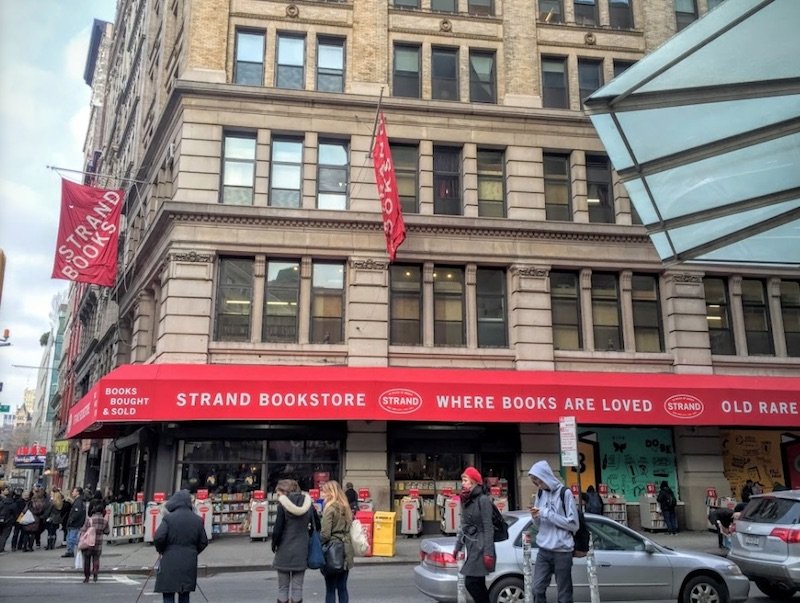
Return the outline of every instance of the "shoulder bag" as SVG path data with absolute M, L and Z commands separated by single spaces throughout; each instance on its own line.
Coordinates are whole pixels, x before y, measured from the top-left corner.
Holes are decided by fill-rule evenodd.
M 321 567 L 323 575 L 334 575 L 345 571 L 346 566 L 345 561 L 345 550 L 344 541 L 333 538 L 321 546 L 324 554 L 324 565 Z
M 358 519 L 353 519 L 350 528 L 350 535 L 355 555 L 360 556 L 366 555 L 369 550 L 369 544 L 368 539 L 362 524 Z
M 96 544 L 96 537 L 95 528 L 91 525 L 80 537 L 78 547 L 81 550 L 85 550 L 90 548 L 94 548 Z
M 307 565 L 309 569 L 319 569 L 323 567 L 325 563 L 325 558 L 322 547 L 319 533 L 315 524 L 313 516 L 311 519 L 311 531 L 308 546 Z

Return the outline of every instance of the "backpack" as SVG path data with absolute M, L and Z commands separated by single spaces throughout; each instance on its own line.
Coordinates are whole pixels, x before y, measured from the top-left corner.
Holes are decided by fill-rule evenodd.
M 496 542 L 504 541 L 509 538 L 508 525 L 496 505 L 490 500 L 492 515 L 493 537 L 493 541 Z
M 574 542 L 573 557 L 585 557 L 589 551 L 590 539 L 590 534 L 583 513 L 578 506 L 577 510 L 579 521 L 579 528 L 573 535 Z M 571 496 L 571 491 L 565 487 L 562 487 L 561 495 L 562 507 L 564 511 L 564 516 L 566 516 L 566 500 L 565 496 L 568 492 Z M 537 497 L 541 497 L 541 489 L 537 495 Z
M 677 501 L 671 489 L 668 489 L 663 495 L 663 499 L 661 503 L 662 510 L 664 509 L 669 510 L 673 510 L 677 505 Z

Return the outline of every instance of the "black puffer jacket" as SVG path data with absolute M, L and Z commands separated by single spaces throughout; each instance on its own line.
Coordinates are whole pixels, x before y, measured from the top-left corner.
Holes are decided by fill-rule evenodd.
M 155 592 L 168 593 L 192 592 L 196 589 L 198 556 L 209 544 L 201 518 L 194 512 L 188 490 L 181 490 L 172 495 L 166 504 L 166 509 L 169 513 L 165 516 L 154 537 L 154 546 L 162 556 L 155 583 Z
M 307 569 L 309 534 L 309 528 L 312 522 L 319 531 L 320 522 L 309 495 L 301 492 L 293 492 L 287 495 L 279 495 L 276 520 L 272 537 L 272 548 L 275 555 L 273 562 L 273 568 L 280 571 L 302 571 Z

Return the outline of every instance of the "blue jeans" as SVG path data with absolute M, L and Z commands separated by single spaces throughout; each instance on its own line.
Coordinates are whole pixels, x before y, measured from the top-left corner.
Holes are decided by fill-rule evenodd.
M 337 574 L 324 577 L 326 588 L 325 603 L 336 603 L 336 596 L 338 592 L 338 599 L 339 603 L 349 603 L 349 595 L 347 589 L 348 570 Z
M 673 534 L 677 533 L 678 529 L 677 520 L 677 515 L 675 510 L 670 510 L 662 509 L 662 515 L 665 522 L 666 526 L 668 532 Z
M 546 592 L 554 573 L 556 579 L 558 595 L 557 599 L 558 603 L 573 603 L 573 586 L 571 573 L 573 561 L 572 552 L 551 551 L 540 548 L 536 557 L 533 580 L 534 603 L 547 603 Z
M 69 528 L 67 535 L 67 552 L 74 554 L 79 538 L 80 528 Z

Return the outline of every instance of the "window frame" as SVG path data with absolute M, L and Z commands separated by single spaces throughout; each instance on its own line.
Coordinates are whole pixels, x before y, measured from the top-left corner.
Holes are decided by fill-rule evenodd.
M 581 103 L 604 84 L 603 69 L 603 59 L 589 58 L 578 58 L 577 64 L 578 72 L 579 98 Z M 587 76 L 592 79 L 591 85 L 591 89 L 585 85 Z
M 390 269 L 390 304 L 389 345 L 397 345 L 418 346 L 423 344 L 423 296 L 422 267 L 418 265 L 405 265 L 391 264 Z M 416 275 L 416 279 L 406 280 L 412 286 L 406 287 L 399 287 L 400 281 L 396 276 L 403 272 L 410 272 Z M 409 314 L 413 313 L 414 305 L 416 305 L 416 318 L 398 317 L 399 311 L 408 309 L 413 310 Z
M 696 0 L 673 0 L 674 4 L 674 10 L 676 22 L 676 31 L 680 31 L 698 19 L 698 9 Z M 682 4 L 691 3 L 692 11 L 682 10 Z
M 592 323 L 594 338 L 594 351 L 624 351 L 624 341 L 621 308 L 621 291 L 619 275 L 615 273 L 598 271 L 591 274 L 591 293 Z M 604 292 L 609 289 L 602 289 L 597 283 L 601 278 L 613 283 L 613 296 Z M 607 334 L 611 336 L 607 338 L 613 345 L 604 344 L 601 348 L 598 340 Z M 599 321 L 601 314 L 615 317 L 615 321 Z M 616 310 L 612 313 L 602 311 L 612 306 Z
M 226 205 L 238 205 L 242 206 L 253 205 L 255 193 L 255 178 L 257 158 L 257 133 L 234 130 L 225 130 L 222 136 L 222 167 L 220 177 L 220 186 L 219 203 Z M 235 140 L 248 141 L 252 143 L 252 158 L 229 156 L 228 140 Z M 250 185 L 232 184 L 227 183 L 228 178 L 236 176 L 238 171 L 246 166 L 250 166 Z M 243 193 L 248 197 L 246 201 L 236 201 L 228 196 L 236 191 Z
M 433 170 L 434 204 L 433 210 L 435 215 L 463 215 L 463 147 L 444 145 L 433 145 Z M 455 158 L 457 154 L 457 170 L 444 169 L 441 165 L 441 161 L 445 157 Z M 454 182 L 456 187 L 453 195 L 448 195 L 450 189 L 446 187 L 448 181 Z
M 573 221 L 573 207 L 571 185 L 571 163 L 569 153 L 545 152 L 543 158 L 544 195 L 545 205 L 545 219 L 549 221 Z M 558 187 L 563 187 L 566 191 L 566 204 L 552 202 L 548 202 L 548 190 L 552 187 Z M 548 172 L 548 159 L 551 163 L 558 159 L 565 167 L 563 175 L 552 172 Z M 564 207 L 566 212 L 564 219 L 553 215 L 558 210 L 564 211 Z
M 346 38 L 333 36 L 321 35 L 317 37 L 316 68 L 315 85 L 317 91 L 335 93 L 344 93 L 346 57 Z M 341 48 L 341 67 L 338 69 L 320 66 L 321 47 Z M 335 89 L 324 89 L 320 84 L 322 78 L 328 78 L 332 80 L 338 80 L 339 84 Z
M 633 60 L 633 61 L 625 59 L 613 59 L 613 77 L 616 78 L 634 65 L 637 61 Z
M 477 267 L 475 280 L 477 348 L 508 348 L 507 270 L 503 268 Z M 499 273 L 499 287 L 491 282 L 497 279 Z M 501 340 L 493 341 L 491 340 L 499 335 L 503 336 Z M 486 315 L 482 317 L 482 309 L 487 311 Z M 492 308 L 496 309 L 494 313 L 489 312 Z
M 431 0 L 431 11 L 435 13 L 446 14 L 458 14 L 458 0 Z
M 709 342 L 711 355 L 736 355 L 736 350 L 730 308 L 730 298 L 727 279 L 720 277 L 707 277 L 703 279 L 704 289 L 704 297 L 706 308 L 706 318 L 709 335 Z M 720 296 L 710 298 L 709 290 L 712 286 L 716 287 L 718 283 Z M 711 325 L 716 322 L 717 318 L 721 324 L 728 325 L 716 327 Z M 710 311 L 719 308 L 718 313 Z
M 495 50 L 479 49 L 470 48 L 468 58 L 470 82 L 469 81 L 470 97 L 470 102 L 493 104 L 497 104 L 497 58 Z M 488 75 L 480 73 L 475 68 L 474 59 L 481 59 L 479 58 L 490 59 L 491 67 Z
M 467 11 L 470 16 L 491 17 L 495 15 L 494 0 L 467 0 Z
M 269 193 L 268 206 L 273 207 L 296 208 L 302 207 L 303 167 L 304 140 L 302 137 L 288 136 L 273 136 L 270 147 L 271 151 L 269 186 Z M 276 170 L 282 167 L 294 167 L 296 171 L 297 183 L 297 188 L 280 188 L 275 186 L 276 179 Z M 276 159 L 276 145 L 281 143 L 292 144 L 299 144 L 299 161 L 294 162 L 290 161 Z M 283 201 L 275 204 L 276 192 L 291 192 L 295 193 L 296 203 L 294 198 L 289 205 Z
M 743 278 L 741 282 L 741 302 L 748 356 L 775 356 L 774 340 L 771 321 L 767 283 L 760 279 Z M 747 287 L 758 285 L 760 296 L 760 301 L 750 297 L 746 291 Z M 758 321 L 762 323 L 763 328 L 758 329 L 752 328 L 752 319 L 759 313 Z M 755 352 L 754 348 L 759 348 Z
M 300 315 L 299 311 L 300 297 L 300 274 L 301 264 L 300 260 L 272 258 L 266 260 L 264 284 L 264 305 L 262 317 L 262 328 L 261 341 L 268 343 L 298 343 L 299 337 Z M 293 321 L 285 321 L 294 323 L 288 327 L 288 332 L 294 331 L 294 336 L 282 336 L 269 333 L 270 329 L 287 329 L 287 324 L 281 324 L 273 325 L 271 317 L 275 317 L 275 320 L 292 315 L 288 313 L 269 313 L 269 300 L 274 291 L 276 293 L 275 298 L 285 302 L 289 306 L 294 306 Z M 271 286 L 270 282 L 277 282 L 281 272 L 288 268 L 293 268 L 296 274 L 296 278 L 292 286 L 280 285 L 276 284 Z M 284 267 L 277 274 L 274 280 L 270 281 L 270 274 L 274 268 Z M 286 294 L 294 292 L 294 296 Z
M 259 86 L 264 86 L 264 66 L 266 54 L 266 31 L 249 28 L 236 28 L 235 33 L 234 70 L 233 79 L 233 83 L 238 85 Z M 243 36 L 260 37 L 261 41 L 261 58 L 260 62 L 249 61 L 241 60 L 239 56 L 242 47 L 240 38 Z M 260 64 L 260 70 L 258 82 L 240 81 L 240 76 L 243 76 L 241 66 L 254 66 Z M 243 79 L 247 78 L 246 74 Z
M 586 161 L 587 209 L 590 223 L 601 223 L 612 224 L 616 223 L 615 209 L 613 193 L 613 184 L 611 174 L 611 167 L 608 157 L 604 155 L 586 154 Z M 597 199 L 597 203 L 592 203 L 589 199 Z M 597 195 L 597 197 L 592 196 L 593 190 Z M 605 188 L 605 200 L 602 194 Z M 603 178 L 596 177 L 602 173 Z
M 646 352 L 659 353 L 664 352 L 664 342 L 662 316 L 660 298 L 659 279 L 658 275 L 638 273 L 633 273 L 631 279 L 631 293 L 632 319 L 636 352 Z M 645 279 L 652 280 L 652 288 L 648 291 L 652 297 L 637 294 L 646 290 L 637 288 L 636 283 Z M 647 341 L 646 334 L 651 336 L 655 333 L 657 345 L 648 347 L 641 344 Z M 655 324 L 650 324 L 652 316 L 655 316 Z
M 478 206 L 478 217 L 487 217 L 506 218 L 505 166 L 505 149 L 484 148 L 478 147 L 476 153 Z M 500 199 L 492 199 L 484 197 L 484 184 L 489 189 L 494 188 L 491 183 L 499 183 L 500 193 Z M 482 162 L 482 155 L 485 157 L 489 155 L 495 155 L 500 161 Z M 491 168 L 499 163 L 499 171 Z
M 433 307 L 434 347 L 462 347 L 466 345 L 466 269 L 462 266 L 446 265 L 442 264 L 433 266 Z M 453 301 L 458 305 L 460 312 L 460 317 L 454 320 L 450 318 L 450 312 Z M 440 278 L 444 271 L 453 271 L 461 275 L 459 280 Z M 460 291 L 450 291 L 442 288 L 448 283 L 455 283 L 460 282 Z M 457 336 L 455 340 L 451 339 L 453 335 Z M 438 287 L 437 283 L 442 283 Z
M 419 213 L 419 145 L 415 144 L 397 143 L 390 142 L 390 149 L 392 153 L 392 162 L 394 166 L 397 185 L 398 195 L 402 213 Z M 404 162 L 403 154 L 396 152 L 401 149 L 413 150 L 414 160 L 413 166 Z M 403 194 L 404 188 L 403 183 L 407 181 L 412 181 L 414 194 L 413 198 Z M 399 155 L 401 157 L 400 161 L 397 160 Z
M 551 308 L 551 324 L 554 350 L 558 351 L 567 350 L 584 350 L 584 345 L 582 328 L 580 274 L 572 271 L 551 270 L 549 276 L 549 284 Z M 560 337 L 560 333 L 568 333 L 577 343 L 576 347 L 562 345 L 567 337 Z M 567 289 L 559 286 L 557 281 L 561 280 L 566 284 L 567 279 L 571 279 L 572 283 L 569 293 L 565 293 Z M 572 320 L 561 320 L 562 316 L 569 316 Z
M 543 108 L 570 109 L 570 100 L 568 78 L 568 63 L 566 57 L 545 55 L 541 57 L 542 98 Z M 560 86 L 547 85 L 550 78 L 550 84 L 554 81 L 552 77 L 548 78 L 547 73 L 554 74 L 560 73 Z M 546 64 L 558 64 L 561 68 L 560 72 L 545 69 Z
M 305 90 L 306 46 L 306 35 L 298 32 L 285 32 L 277 32 L 276 50 L 275 53 L 275 88 L 286 89 Z M 290 42 L 288 41 L 302 42 L 302 52 L 300 65 L 290 63 L 286 62 L 282 63 L 282 42 Z M 300 77 L 299 85 L 286 85 L 287 72 L 292 73 L 296 73 L 299 69 Z M 288 53 L 288 48 L 284 48 Z
M 251 338 L 252 322 L 252 309 L 254 288 L 255 262 L 254 257 L 230 256 L 218 256 L 217 261 L 215 292 L 214 329 L 214 341 L 250 342 Z M 245 263 L 249 265 L 250 278 L 249 283 L 241 282 L 223 283 L 229 266 L 232 272 L 236 267 L 238 263 Z M 240 317 L 246 315 L 246 333 L 240 336 L 223 336 L 223 328 L 237 327 L 241 329 L 243 325 L 232 325 L 225 327 L 225 317 Z M 223 312 L 228 297 L 227 293 L 234 293 L 237 288 L 245 295 L 234 296 L 231 300 L 237 303 L 229 303 L 226 305 L 246 307 L 248 312 Z
M 455 47 L 441 46 L 435 45 L 431 47 L 431 91 L 432 99 L 437 100 L 460 101 L 459 74 L 459 48 Z M 437 58 L 443 58 L 445 57 L 453 58 L 452 64 L 453 70 L 452 77 L 437 75 Z
M 309 343 L 332 345 L 345 343 L 344 334 L 346 303 L 345 295 L 346 289 L 345 265 L 343 262 L 315 261 L 312 265 L 310 305 L 309 314 Z M 323 267 L 339 267 L 341 275 L 341 284 L 338 288 L 321 286 L 317 281 L 317 269 Z M 317 311 L 320 309 L 325 310 L 327 305 L 324 301 L 337 300 L 340 307 L 339 316 Z M 323 330 L 324 336 L 320 330 L 324 323 L 330 323 L 336 326 L 336 332 L 332 329 L 328 331 Z
M 549 24 L 560 24 L 564 22 L 564 13 L 563 0 L 538 0 L 538 22 Z M 557 12 L 553 11 L 557 8 Z
M 329 210 L 347 210 L 349 206 L 349 144 L 344 141 L 333 139 L 320 139 L 318 143 L 317 182 L 317 208 Z M 322 162 L 323 146 L 328 147 L 339 147 L 344 153 L 344 163 L 340 164 L 330 164 Z M 328 179 L 324 176 L 328 172 L 332 174 L 337 173 L 343 175 L 344 185 L 344 192 L 332 187 L 327 189 L 323 186 Z M 332 197 L 341 198 L 340 206 L 330 206 L 326 203 L 322 203 L 323 195 L 327 195 Z
M 633 15 L 632 4 L 631 0 L 609 0 L 609 24 L 612 29 L 622 29 L 627 30 L 634 29 L 635 25 Z
M 599 23 L 599 13 L 597 0 L 573 0 L 573 6 L 575 22 L 578 26 L 597 26 Z M 581 7 L 593 7 L 589 10 Z
M 421 98 L 421 60 L 422 48 L 420 44 L 395 43 L 393 47 L 392 79 L 392 95 L 396 97 L 409 98 Z M 416 54 L 417 62 L 416 71 L 398 71 L 398 53 L 407 52 L 412 52 Z M 416 93 L 411 95 L 410 91 L 414 82 L 416 83 Z
M 787 356 L 792 357 L 800 357 L 800 281 L 782 280 L 780 284 L 780 304 L 783 326 L 785 344 Z M 788 292 L 789 287 L 798 290 L 795 292 Z

